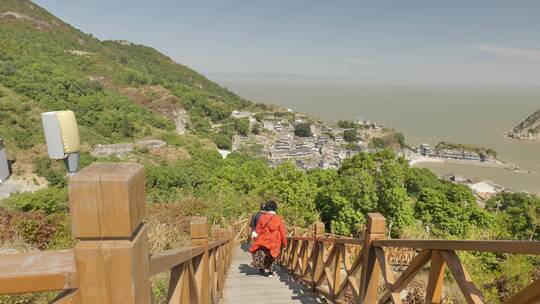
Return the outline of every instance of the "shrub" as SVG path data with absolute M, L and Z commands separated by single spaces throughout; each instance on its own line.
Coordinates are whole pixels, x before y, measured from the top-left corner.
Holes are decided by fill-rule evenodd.
M 344 140 L 348 142 L 356 142 L 358 139 L 357 133 L 355 129 L 348 129 L 350 130 L 345 130 L 343 136 Z
M 46 156 L 35 159 L 34 164 L 34 173 L 46 179 L 50 186 L 57 187 L 63 187 L 67 186 L 66 171 L 63 164 L 59 161 L 50 159 Z
M 5 205 L 13 209 L 26 212 L 33 211 L 42 211 L 49 214 L 68 211 L 68 194 L 66 188 L 49 187 L 32 192 L 29 192 L 14 194 L 2 201 Z
M 218 133 L 212 135 L 212 139 L 216 145 L 219 149 L 230 150 L 232 147 L 232 139 L 230 134 L 224 133 Z
M 300 123 L 295 126 L 294 132 L 295 136 L 304 137 L 308 137 L 312 136 L 311 129 L 311 125 L 308 123 Z

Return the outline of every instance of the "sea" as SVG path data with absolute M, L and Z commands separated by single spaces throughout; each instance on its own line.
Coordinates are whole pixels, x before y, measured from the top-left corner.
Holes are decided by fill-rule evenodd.
M 529 115 L 540 108 L 540 88 L 467 87 L 461 86 L 430 86 L 395 84 L 369 84 L 346 82 L 228 79 L 214 79 L 220 83 L 243 97 L 254 101 L 280 105 L 301 112 L 309 114 L 328 122 L 346 119 L 359 119 L 377 122 L 404 133 L 407 143 L 414 146 L 424 143 L 434 145 L 441 141 L 479 145 L 497 150 L 500 160 L 513 163 L 532 173 L 523 173 L 501 169 L 452 164 L 430 163 L 418 164 L 430 169 L 440 176 L 449 173 L 458 174 L 474 180 L 489 180 L 513 190 L 530 192 L 540 194 L 540 143 L 523 142 L 505 138 L 504 133 L 518 124 Z

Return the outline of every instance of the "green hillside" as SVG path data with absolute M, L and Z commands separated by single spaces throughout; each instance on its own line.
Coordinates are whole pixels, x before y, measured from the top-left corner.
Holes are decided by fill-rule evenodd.
M 214 83 L 198 73 L 151 48 L 126 42 L 101 41 L 70 26 L 33 3 L 25 0 L 1 0 L 0 5 L 0 83 L 0 100 L 2 108 L 0 119 L 0 135 L 6 139 L 8 150 L 15 151 L 28 149 L 37 143 L 43 143 L 39 115 L 41 111 L 68 109 L 75 111 L 80 126 L 82 141 L 90 144 L 115 142 L 151 136 L 155 137 L 175 130 L 174 115 L 176 109 L 185 109 L 191 116 L 190 129 L 210 138 L 210 125 L 227 119 L 233 109 L 248 107 L 252 104 Z

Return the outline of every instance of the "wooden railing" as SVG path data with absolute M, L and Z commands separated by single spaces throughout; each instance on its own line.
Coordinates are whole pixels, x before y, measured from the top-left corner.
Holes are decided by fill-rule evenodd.
M 190 222 L 192 247 L 174 249 L 152 254 L 148 252 L 147 228 L 144 222 L 146 204 L 145 182 L 143 168 L 137 164 L 110 164 L 96 163 L 86 168 L 71 178 L 69 189 L 70 208 L 73 233 L 77 243 L 74 249 L 16 254 L 0 255 L 0 294 L 7 294 L 52 291 L 62 291 L 52 303 L 117 303 L 136 304 L 153 302 L 150 277 L 170 270 L 170 276 L 167 303 L 218 303 L 221 296 L 227 271 L 231 261 L 233 246 L 247 234 L 247 220 L 237 222 L 227 228 L 212 226 L 210 239 L 208 235 L 206 217 L 193 217 Z
M 61 291 L 53 303 L 117 303 L 136 304 L 153 302 L 150 279 L 154 275 L 171 271 L 166 303 L 217 303 L 221 297 L 227 271 L 231 261 L 233 247 L 247 236 L 248 220 L 239 221 L 226 228 L 212 226 L 209 238 L 206 217 L 193 217 L 190 222 L 192 246 L 152 254 L 148 252 L 147 228 L 143 221 L 146 209 L 144 172 L 141 165 L 133 164 L 102 164 L 96 163 L 84 169 L 70 180 L 70 208 L 74 238 L 78 241 L 74 249 L 16 254 L 0 255 L 0 294 Z M 458 241 L 436 240 L 385 240 L 385 219 L 379 214 L 368 214 L 366 232 L 361 238 L 338 237 L 324 234 L 324 224 L 316 222 L 311 232 L 294 229 L 287 247 L 283 251 L 279 262 L 291 272 L 334 303 L 401 303 L 400 293 L 429 262 L 429 277 L 426 289 L 426 303 L 440 303 L 445 269 L 449 268 L 467 303 L 485 303 L 455 251 L 466 251 L 540 255 L 540 241 Z M 508 300 L 508 304 L 540 303 L 540 280 L 536 280 Z M 393 267 L 399 263 L 408 265 L 396 279 Z M 394 262 L 405 253 L 405 262 Z
M 323 223 L 315 223 L 311 233 L 295 229 L 289 239 L 288 246 L 283 249 L 280 259 L 281 265 L 286 268 L 299 279 L 334 303 L 402 303 L 400 293 L 429 262 L 429 277 L 426 289 L 425 303 L 440 303 L 445 271 L 447 267 L 455 280 L 467 303 L 485 303 L 482 296 L 455 251 L 466 251 L 540 255 L 540 242 L 534 241 L 465 241 L 443 240 L 417 240 L 385 239 L 385 219 L 379 214 L 368 214 L 366 231 L 362 239 L 325 236 Z M 504 303 L 511 304 L 525 304 L 540 303 L 540 279 L 537 279 Z M 405 250 L 409 263 L 396 280 L 390 255 L 402 255 Z M 411 250 L 417 253 L 408 257 Z

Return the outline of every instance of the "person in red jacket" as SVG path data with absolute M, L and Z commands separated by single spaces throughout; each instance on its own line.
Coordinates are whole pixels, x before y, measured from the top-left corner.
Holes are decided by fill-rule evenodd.
M 267 276 L 273 276 L 273 264 L 281 252 L 281 248 L 287 245 L 287 237 L 284 223 L 281 217 L 276 214 L 277 204 L 273 201 L 266 202 L 266 208 L 267 212 L 261 215 L 258 221 L 255 229 L 257 236 L 249 250 L 253 255 L 253 259 L 252 266 L 263 269 Z

